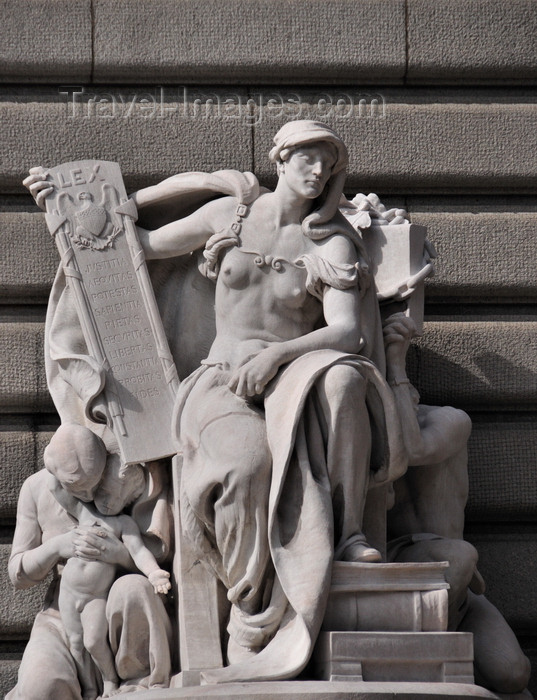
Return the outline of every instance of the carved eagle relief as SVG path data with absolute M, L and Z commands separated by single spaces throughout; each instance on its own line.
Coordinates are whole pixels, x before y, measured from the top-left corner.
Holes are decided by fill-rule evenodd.
M 115 209 L 119 204 L 119 197 L 114 187 L 106 183 L 101 186 L 100 203 L 95 203 L 93 194 L 86 190 L 80 191 L 74 198 L 65 192 L 59 192 L 57 199 L 57 215 L 66 217 L 69 221 L 67 232 L 75 246 L 92 250 L 102 250 L 112 247 L 114 241 L 123 231 L 121 218 L 115 214 Z

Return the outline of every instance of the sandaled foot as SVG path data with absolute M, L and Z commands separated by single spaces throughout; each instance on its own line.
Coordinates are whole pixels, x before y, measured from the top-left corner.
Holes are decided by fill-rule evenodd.
M 340 560 L 345 562 L 366 563 L 376 563 L 382 561 L 381 553 L 376 549 L 372 547 L 366 542 L 365 538 L 361 539 L 357 539 L 348 544 L 343 551 Z

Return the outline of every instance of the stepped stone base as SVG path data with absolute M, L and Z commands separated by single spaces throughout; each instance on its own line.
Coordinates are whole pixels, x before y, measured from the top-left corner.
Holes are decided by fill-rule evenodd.
M 240 698 L 247 700 L 447 700 L 465 700 L 469 698 L 483 698 L 491 700 L 498 700 L 499 696 L 473 684 L 447 683 L 424 683 L 352 682 L 300 681 L 280 681 L 278 682 L 236 683 L 188 688 L 153 690 L 135 694 L 136 700 L 211 700 L 218 698 L 233 700 Z

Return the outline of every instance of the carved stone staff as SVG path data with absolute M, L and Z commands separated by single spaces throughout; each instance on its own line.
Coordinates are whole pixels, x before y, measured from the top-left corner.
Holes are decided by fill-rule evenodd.
M 47 224 L 59 250 L 67 283 L 73 293 L 79 319 L 89 354 L 104 372 L 105 380 L 103 389 L 108 422 L 116 437 L 124 463 L 143 462 L 158 459 L 176 453 L 176 447 L 172 441 L 171 416 L 179 382 L 162 324 L 147 268 L 134 223 L 137 218 L 136 206 L 127 198 L 118 163 L 88 160 L 63 164 L 47 171 L 55 190 L 47 198 Z

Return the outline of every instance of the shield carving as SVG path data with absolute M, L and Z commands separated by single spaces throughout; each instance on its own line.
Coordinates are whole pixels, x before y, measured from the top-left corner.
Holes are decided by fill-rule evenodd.
M 106 224 L 107 218 L 106 210 L 102 207 L 90 203 L 89 206 L 81 210 L 77 211 L 75 215 L 78 225 L 86 231 L 96 237 L 100 236 Z

